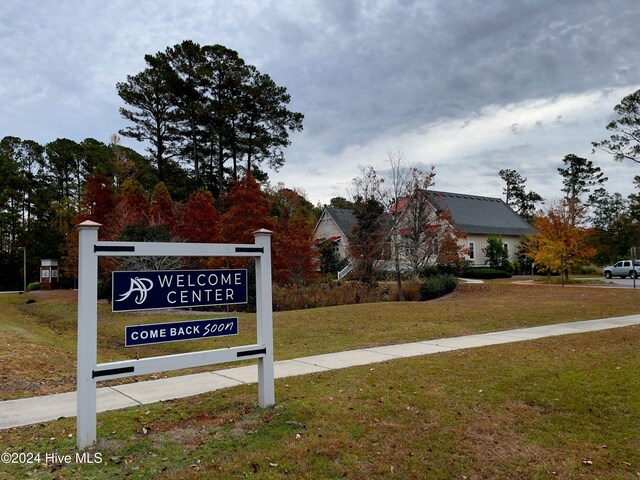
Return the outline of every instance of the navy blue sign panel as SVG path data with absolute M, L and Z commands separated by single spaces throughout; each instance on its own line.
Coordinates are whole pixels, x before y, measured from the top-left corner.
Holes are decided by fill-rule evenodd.
M 200 339 L 214 337 L 234 335 L 238 335 L 238 318 L 233 317 L 231 318 L 213 319 L 153 324 L 130 326 L 125 326 L 125 346 L 127 347 L 176 341 Z
M 128 272 L 113 272 L 112 285 L 112 311 L 117 312 L 140 310 L 204 306 L 242 304 L 247 303 L 248 292 L 247 269 L 225 269 L 219 270 L 163 271 Z

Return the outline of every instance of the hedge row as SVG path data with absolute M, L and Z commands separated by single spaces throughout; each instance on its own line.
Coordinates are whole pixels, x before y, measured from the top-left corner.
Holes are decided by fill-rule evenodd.
M 443 275 L 430 277 L 423 280 L 420 286 L 420 300 L 429 300 L 438 298 L 454 291 L 458 284 L 458 281 L 456 277 L 452 275 Z
M 510 273 L 500 270 L 488 268 L 476 268 L 472 269 L 466 270 L 460 275 L 464 278 L 479 279 L 511 278 L 512 276 Z

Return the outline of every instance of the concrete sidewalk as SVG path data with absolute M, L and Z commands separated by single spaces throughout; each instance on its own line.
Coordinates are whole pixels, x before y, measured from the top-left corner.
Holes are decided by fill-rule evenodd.
M 275 378 L 283 378 L 404 358 L 462 349 L 537 339 L 545 337 L 588 332 L 640 324 L 640 314 L 621 317 L 582 321 L 441 339 L 362 349 L 300 358 L 275 362 Z M 243 384 L 257 383 L 257 367 L 252 365 L 211 372 L 98 388 L 97 397 L 97 408 L 100 412 L 153 403 L 160 401 L 187 397 Z M 49 421 L 61 418 L 76 416 L 76 392 L 59 394 L 0 402 L 0 429 L 4 429 Z

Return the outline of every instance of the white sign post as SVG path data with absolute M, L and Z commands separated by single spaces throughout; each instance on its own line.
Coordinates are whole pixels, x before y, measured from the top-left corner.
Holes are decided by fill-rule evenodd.
M 266 408 L 275 404 L 272 314 L 271 232 L 263 229 L 254 232 L 255 244 L 229 244 L 113 242 L 98 241 L 98 230 L 101 225 L 88 220 L 78 225 L 79 234 L 78 342 L 77 347 L 77 447 L 82 450 L 96 442 L 96 393 L 98 381 L 186 368 L 250 359 L 258 359 L 258 403 L 261 408 Z M 257 343 L 252 345 L 98 364 L 97 359 L 97 288 L 98 258 L 101 256 L 254 257 L 256 261 L 256 291 Z

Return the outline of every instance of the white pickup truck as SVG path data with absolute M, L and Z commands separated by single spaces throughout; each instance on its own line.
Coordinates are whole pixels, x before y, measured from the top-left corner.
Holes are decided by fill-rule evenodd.
M 624 260 L 618 262 L 614 265 L 605 267 L 603 270 L 604 277 L 608 279 L 612 278 L 614 276 L 618 276 L 622 278 L 626 278 L 628 276 L 632 278 L 638 278 L 640 271 L 640 260 L 636 260 L 634 263 L 634 267 L 632 267 L 632 260 Z

